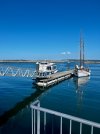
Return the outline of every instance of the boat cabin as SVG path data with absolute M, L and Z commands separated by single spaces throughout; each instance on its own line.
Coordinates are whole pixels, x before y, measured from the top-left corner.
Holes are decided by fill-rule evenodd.
M 56 63 L 42 62 L 37 62 L 36 65 L 36 70 L 37 76 L 35 77 L 40 78 L 47 78 L 48 76 L 57 72 L 57 68 L 55 64 Z

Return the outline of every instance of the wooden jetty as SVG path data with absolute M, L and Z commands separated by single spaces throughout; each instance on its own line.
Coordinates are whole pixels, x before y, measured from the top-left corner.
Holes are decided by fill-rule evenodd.
M 51 86 L 60 82 L 71 77 L 72 77 L 73 73 L 73 70 L 69 70 L 67 71 L 59 72 L 49 75 L 49 77 L 45 79 L 40 79 L 40 80 L 36 82 L 36 85 L 40 87 L 44 87 L 43 88 Z

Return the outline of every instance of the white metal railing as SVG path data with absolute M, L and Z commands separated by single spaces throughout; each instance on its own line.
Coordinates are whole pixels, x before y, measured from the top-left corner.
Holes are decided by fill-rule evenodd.
M 70 121 L 69 128 L 69 134 L 72 134 L 72 122 L 75 121 L 73 122 L 78 122 L 80 124 L 79 133 L 82 134 L 82 128 L 83 124 L 91 127 L 91 131 L 90 134 L 94 134 L 94 128 L 99 128 L 100 130 L 100 124 L 98 123 L 87 120 L 80 118 L 76 117 L 66 114 L 52 110 L 41 107 L 40 108 L 40 103 L 38 99 L 37 101 L 33 102 L 30 106 L 32 110 L 32 134 L 40 134 L 40 112 L 43 112 L 44 114 L 44 131 L 45 129 L 47 120 L 46 119 L 46 115 L 47 113 L 53 115 L 58 116 L 60 119 L 60 134 L 62 134 L 62 120 L 63 118 L 68 120 Z M 37 125 L 37 130 L 36 128 Z M 37 114 L 37 118 L 36 116 Z
M 34 69 L 28 68 L 21 68 L 9 66 L 0 66 L 0 76 L 11 76 L 16 77 L 14 76 L 25 77 L 35 77 L 36 74 Z

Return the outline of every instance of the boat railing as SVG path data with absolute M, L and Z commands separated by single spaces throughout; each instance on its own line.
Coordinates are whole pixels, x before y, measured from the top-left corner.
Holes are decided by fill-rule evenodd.
M 94 128 L 96 128 L 100 130 L 100 123 L 93 122 L 85 119 L 80 118 L 66 114 L 52 110 L 41 107 L 40 108 L 40 103 L 38 99 L 37 101 L 33 102 L 30 106 L 32 110 L 32 134 L 39 134 L 41 133 L 40 121 L 40 114 L 41 112 L 45 115 L 43 116 L 44 120 L 43 118 L 44 123 L 41 124 L 42 125 L 44 125 L 44 131 L 46 130 L 47 120 L 49 118 L 46 118 L 47 113 L 48 114 L 59 117 L 60 118 L 59 127 L 59 134 L 63 134 L 63 126 L 64 122 L 63 124 L 63 119 L 69 120 L 69 126 L 68 124 L 69 128 L 68 128 L 69 130 L 69 134 L 72 134 L 72 128 L 73 130 L 72 124 L 74 124 L 74 122 L 80 123 L 79 124 L 79 134 L 83 134 L 83 125 L 89 126 L 91 130 L 90 129 L 90 134 L 95 134 L 94 132 Z

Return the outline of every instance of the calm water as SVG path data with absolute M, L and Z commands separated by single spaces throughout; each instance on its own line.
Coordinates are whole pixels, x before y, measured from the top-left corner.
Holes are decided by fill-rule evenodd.
M 37 89 L 36 88 L 33 83 L 34 82 L 31 78 L 15 77 L 11 77 L 3 76 L 5 77 L 0 77 L 0 134 L 31 134 L 31 114 L 30 103 L 38 99 L 40 100 L 41 106 L 51 109 L 55 110 L 69 114 L 79 117 L 98 122 L 100 123 L 100 64 L 93 64 L 89 65 L 90 68 L 92 73 L 90 77 L 82 79 L 77 79 L 73 78 L 64 81 L 55 86 L 51 87 L 45 91 L 41 91 Z M 35 65 L 31 63 L 5 63 L 5 65 L 21 67 L 26 68 L 34 68 L 35 70 Z M 57 64 L 59 70 L 61 71 L 66 69 L 66 63 L 61 63 Z M 72 62 L 71 67 L 74 66 Z M 54 131 L 53 131 L 52 133 L 58 133 Z M 52 132 L 48 131 L 47 134 Z M 88 134 L 88 131 L 84 133 Z M 72 133 L 76 134 L 75 131 Z M 99 130 L 97 133 L 100 134 Z M 54 120 L 57 122 L 57 119 Z M 66 127 L 63 128 L 66 129 Z

